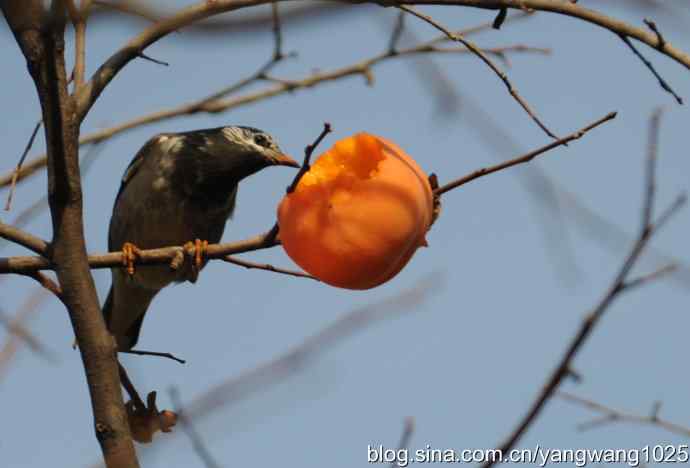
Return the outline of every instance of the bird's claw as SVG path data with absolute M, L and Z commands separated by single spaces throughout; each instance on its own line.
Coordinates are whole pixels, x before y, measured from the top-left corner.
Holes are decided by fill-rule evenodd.
M 191 270 L 192 276 L 191 281 L 195 282 L 201 269 L 203 266 L 206 253 L 209 244 L 207 240 L 201 240 L 197 238 L 192 242 L 187 242 L 184 247 L 186 252 L 192 259 L 192 266 Z
M 139 257 L 141 252 L 139 248 L 134 244 L 129 242 L 124 242 L 122 249 L 122 261 L 123 265 L 126 269 L 127 273 L 130 277 L 134 275 L 135 271 L 134 263 Z
M 146 406 L 141 407 L 132 401 L 127 402 L 125 405 L 131 432 L 134 439 L 141 443 L 150 443 L 155 433 L 159 431 L 164 432 L 171 432 L 177 421 L 177 414 L 168 410 L 159 411 L 156 404 L 156 391 L 149 393 Z

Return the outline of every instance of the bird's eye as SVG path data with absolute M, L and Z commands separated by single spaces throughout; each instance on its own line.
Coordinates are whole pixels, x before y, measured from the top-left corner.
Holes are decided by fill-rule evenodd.
M 254 138 L 254 142 L 258 145 L 264 147 L 269 147 L 269 141 L 267 137 L 265 135 L 261 134 L 257 134 Z

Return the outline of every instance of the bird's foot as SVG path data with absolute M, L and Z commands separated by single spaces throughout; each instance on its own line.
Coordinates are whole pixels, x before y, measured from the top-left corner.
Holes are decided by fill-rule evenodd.
M 122 247 L 122 261 L 123 265 L 126 269 L 127 273 L 130 277 L 134 275 L 135 271 L 134 263 L 140 255 L 140 249 L 134 244 L 129 242 L 125 242 Z
M 127 413 L 130 428 L 133 438 L 140 443 L 148 443 L 152 442 L 154 434 L 159 431 L 164 432 L 171 432 L 177 421 L 177 414 L 168 410 L 159 411 L 156 404 L 156 391 L 148 393 L 147 404 L 145 405 L 137 404 L 131 400 L 124 405 Z
M 204 265 L 205 256 L 209 244 L 207 240 L 201 240 L 197 238 L 194 242 L 188 242 L 184 245 L 184 249 L 191 261 L 191 272 L 189 280 L 193 283 L 198 279 L 199 272 Z

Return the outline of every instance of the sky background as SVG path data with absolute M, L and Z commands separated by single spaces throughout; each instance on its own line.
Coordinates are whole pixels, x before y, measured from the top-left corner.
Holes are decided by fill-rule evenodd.
M 537 168 L 594 212 L 632 234 L 639 225 L 648 121 L 655 106 L 666 105 L 659 150 L 657 212 L 688 188 L 688 108 L 679 106 L 615 35 L 574 19 L 544 13 L 473 37 L 481 47 L 521 44 L 553 48 L 553 55 L 511 55 L 510 79 L 547 125 L 563 136 L 616 109 L 619 118 L 524 168 L 515 168 L 479 180 L 444 196 L 442 215 L 427 237 L 431 247 L 419 251 L 400 274 L 382 287 L 362 292 L 340 290 L 315 282 L 211 261 L 197 284 L 169 287 L 153 302 L 138 345 L 143 349 L 172 352 L 188 361 L 184 367 L 170 360 L 127 356 L 122 358 L 141 394 L 159 390 L 159 408 L 171 407 L 168 388 L 176 386 L 186 404 L 216 385 L 282 354 L 352 310 L 398 294 L 436 271 L 444 278 L 422 304 L 369 327 L 320 354 L 298 373 L 193 422 L 221 466 L 366 466 L 367 444 L 396 447 L 406 417 L 414 417 L 417 425 L 409 448 L 494 448 L 513 428 L 536 396 L 586 314 L 601 297 L 623 259 L 632 239 L 601 242 L 600 230 L 583 221 L 571 204 L 561 210 L 564 226 L 525 182 Z M 274 135 L 284 150 L 298 157 L 328 120 L 335 129 L 320 150 L 357 131 L 368 131 L 393 140 L 443 182 L 549 142 L 486 66 L 470 55 L 446 55 L 432 58 L 462 98 L 454 112 L 446 112 L 407 59 L 392 60 L 375 68 L 376 86 L 367 87 L 362 77 L 353 77 L 249 105 L 224 114 L 186 117 L 134 130 L 108 141 L 84 181 L 86 238 L 90 252 L 105 251 L 109 217 L 122 172 L 140 146 L 155 133 L 237 124 L 259 127 Z M 567 381 L 562 388 L 623 410 L 647 415 L 654 401 L 663 401 L 661 416 L 690 427 L 690 375 L 687 371 L 688 282 L 667 279 L 626 295 L 611 308 L 574 363 L 582 382 Z M 49 295 L 27 325 L 55 355 L 56 363 L 46 362 L 23 346 L 0 378 L 0 458 L 5 467 L 88 466 L 99 460 L 81 359 L 71 347 L 73 336 L 66 311 Z M 269 31 L 205 36 L 188 33 L 171 34 L 147 50 L 147 54 L 171 64 L 166 68 L 141 59 L 131 62 L 104 92 L 81 129 L 83 134 L 204 95 L 249 75 L 270 56 L 273 38 Z M 385 50 L 396 11 L 365 5 L 318 23 L 284 24 L 284 48 L 300 54 L 275 68 L 274 76 L 294 79 L 359 61 Z M 521 442 L 521 447 L 574 448 L 633 448 L 662 443 L 689 443 L 660 429 L 620 424 L 579 432 L 575 426 L 593 415 L 556 397 Z M 3 109 L 1 174 L 13 169 L 40 113 L 35 92 L 16 44 L 3 20 L 0 25 Z M 266 230 L 274 222 L 276 206 L 294 173 L 277 167 L 254 176 L 241 185 L 235 217 L 226 228 L 224 240 L 239 240 Z M 651 16 L 672 44 L 690 51 L 690 13 L 669 0 L 669 9 L 647 10 L 622 2 L 581 2 L 637 25 Z M 119 17 L 117 21 L 94 23 L 87 41 L 87 74 L 146 25 Z M 180 429 L 157 437 L 151 449 L 138 446 L 143 467 L 188 467 L 203 466 Z M 653 240 L 654 247 L 690 265 L 687 237 L 690 214 L 686 209 Z M 445 25 L 454 30 L 492 20 L 494 13 L 466 8 L 424 8 Z M 690 100 L 690 72 L 642 45 L 638 46 L 680 95 Z M 0 277 L 0 308 L 13 314 L 37 287 L 31 280 L 17 277 Z M 11 213 L 0 213 L 6 223 L 45 193 L 45 173 L 19 185 Z M 281 248 L 244 255 L 246 259 L 294 267 Z M 497 131 L 485 132 L 484 117 L 472 107 L 479 106 L 518 146 L 505 145 Z M 438 36 L 436 30 L 410 17 L 406 25 L 422 40 Z M 46 212 L 26 228 L 49 240 L 50 220 Z M 111 273 L 104 269 L 94 273 L 101 299 L 107 294 Z M 20 247 L 3 245 L 0 255 L 24 254 Z M 30 154 L 44 152 L 42 135 Z M 660 265 L 650 260 L 641 273 Z

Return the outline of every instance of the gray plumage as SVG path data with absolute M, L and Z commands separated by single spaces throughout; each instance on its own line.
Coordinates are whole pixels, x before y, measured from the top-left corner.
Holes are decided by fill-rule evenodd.
M 199 238 L 215 244 L 220 241 L 227 220 L 232 214 L 235 206 L 238 184 L 244 178 L 270 165 L 284 165 L 298 167 L 297 163 L 282 152 L 270 136 L 259 130 L 248 127 L 222 127 L 189 132 L 160 134 L 149 140 L 136 155 L 125 172 L 114 206 L 110 223 L 108 247 L 110 251 L 120 250 L 127 241 L 142 249 L 147 249 L 184 244 Z M 183 268 L 174 271 L 167 265 L 137 266 L 131 278 L 123 268 L 112 268 L 112 286 L 103 307 L 106 324 L 116 340 L 120 350 L 130 350 L 137 342 L 145 313 L 158 292 L 171 283 L 194 279 L 188 261 Z

